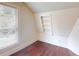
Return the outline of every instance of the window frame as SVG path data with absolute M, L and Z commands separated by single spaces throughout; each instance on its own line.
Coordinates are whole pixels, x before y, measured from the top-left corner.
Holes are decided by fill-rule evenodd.
M 18 35 L 19 29 L 18 31 L 19 25 L 18 27 L 19 20 L 18 22 L 19 18 L 19 16 L 18 18 L 19 14 L 18 16 L 19 10 L 18 8 L 7 4 L 1 3 L 0 4 L 0 5 L 11 8 L 16 9 L 15 13 L 16 17 L 15 15 L 16 19 L 17 31 L 17 40 L 19 41 L 19 37 L 18 39 L 19 33 Z M 18 43 L 16 43 L 12 45 L 7 46 L 4 48 L 1 48 L 0 51 L 3 50 L 5 50 L 6 47 L 8 49 L 10 47 L 14 46 L 20 42 L 16 42 Z

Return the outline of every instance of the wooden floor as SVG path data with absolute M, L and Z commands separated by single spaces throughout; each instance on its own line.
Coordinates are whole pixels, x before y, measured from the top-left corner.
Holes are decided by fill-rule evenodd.
M 76 56 L 76 54 L 75 54 L 69 50 L 68 49 L 57 46 L 49 44 L 44 42 L 38 41 L 36 41 L 36 42 L 28 47 L 25 48 L 20 51 L 17 52 L 11 55 L 12 56 Z

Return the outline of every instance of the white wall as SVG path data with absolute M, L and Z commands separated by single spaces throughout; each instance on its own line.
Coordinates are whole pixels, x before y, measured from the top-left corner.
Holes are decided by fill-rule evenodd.
M 68 42 L 68 39 L 69 35 L 71 32 L 75 23 L 76 23 L 77 19 L 79 16 L 79 8 L 69 8 L 71 9 L 66 9 L 53 11 L 41 13 L 35 14 L 36 15 L 36 19 L 38 27 L 38 32 L 39 32 L 38 36 L 41 36 L 37 39 L 51 44 L 53 44 L 63 47 L 68 48 L 68 44 L 67 46 Z M 53 31 L 53 35 L 48 35 L 42 32 L 42 28 L 40 16 L 42 15 L 52 15 L 52 23 Z
M 33 14 L 29 9 L 24 3 L 1 3 L 1 4 L 10 6 L 14 7 L 18 9 L 18 22 L 19 30 L 18 28 L 19 36 L 19 43 L 14 45 L 1 50 L 0 51 L 0 55 L 9 55 L 14 53 L 19 50 L 24 48 L 31 44 L 37 40 L 36 35 L 37 34 L 36 31 L 35 23 L 34 20 L 35 22 L 33 15 Z
M 79 16 L 79 10 L 78 12 L 79 8 L 73 8 L 71 9 L 61 10 L 56 12 L 52 12 L 52 16 L 53 24 L 53 29 L 54 35 L 59 36 L 61 36 L 68 37 L 76 21 Z
M 68 41 L 68 48 L 73 51 L 77 54 L 79 55 L 79 18 L 78 18 L 76 23 L 75 24 L 71 33 L 69 36 Z

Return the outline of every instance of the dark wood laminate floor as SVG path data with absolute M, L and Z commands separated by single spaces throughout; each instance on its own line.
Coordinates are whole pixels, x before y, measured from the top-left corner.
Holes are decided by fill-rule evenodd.
M 23 49 L 22 50 L 15 53 L 10 56 L 76 56 L 76 54 L 75 54 L 69 50 L 68 49 L 57 46 L 49 44 L 44 42 L 38 41 L 37 41 L 31 45 L 30 46 Z

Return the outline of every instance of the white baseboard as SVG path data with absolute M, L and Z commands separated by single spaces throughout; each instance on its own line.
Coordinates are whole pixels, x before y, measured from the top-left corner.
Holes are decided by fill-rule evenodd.
M 38 40 L 41 41 L 51 44 L 56 45 L 62 47 L 67 48 L 67 39 L 64 38 L 66 37 L 57 36 L 47 35 L 39 34 L 39 36 Z
M 74 53 L 79 56 L 79 52 L 74 50 L 70 48 L 67 48 Z
M 17 47 L 10 50 L 1 54 L 0 55 L 1 56 L 9 56 L 14 53 L 15 53 L 20 50 L 26 47 L 27 47 L 37 41 L 38 40 L 31 42 L 27 45 L 27 43 L 24 43 L 18 46 Z

